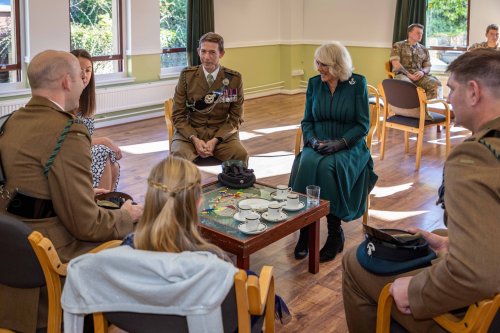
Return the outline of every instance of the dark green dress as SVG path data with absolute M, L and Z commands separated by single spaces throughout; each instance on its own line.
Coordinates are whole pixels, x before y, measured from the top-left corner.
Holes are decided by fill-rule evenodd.
M 353 74 L 347 81 L 339 82 L 333 95 L 331 94 L 327 83 L 322 82 L 319 75 L 310 79 L 308 84 L 304 117 L 301 123 L 304 142 L 308 142 L 311 137 L 316 137 L 320 140 L 327 140 L 344 138 L 348 144 L 349 148 L 327 156 L 320 154 L 309 147 L 304 147 L 303 151 L 297 156 L 293 164 L 290 179 L 290 185 L 294 191 L 305 193 L 306 185 L 319 185 L 321 189 L 321 198 L 330 200 L 330 213 L 347 222 L 358 218 L 365 213 L 367 195 L 376 183 L 378 177 L 373 171 L 373 162 L 365 140 L 369 127 L 369 110 L 366 81 L 362 75 Z

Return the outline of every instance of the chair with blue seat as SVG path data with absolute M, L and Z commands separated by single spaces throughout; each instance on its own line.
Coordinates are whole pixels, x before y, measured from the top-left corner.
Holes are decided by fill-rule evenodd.
M 385 146 L 387 139 L 387 129 L 390 128 L 404 131 L 405 153 L 409 153 L 409 133 L 417 134 L 416 161 L 416 170 L 419 170 L 422 150 L 424 132 L 425 128 L 433 126 L 444 126 L 446 131 L 445 135 L 446 145 L 446 154 L 448 154 L 450 149 L 450 108 L 446 101 L 442 99 L 437 99 L 427 100 L 425 92 L 422 88 L 416 86 L 412 83 L 400 80 L 390 79 L 385 79 L 379 85 L 379 91 L 384 101 L 384 105 L 380 157 L 383 161 L 385 153 Z M 428 111 L 432 104 L 442 104 L 444 108 L 443 114 Z

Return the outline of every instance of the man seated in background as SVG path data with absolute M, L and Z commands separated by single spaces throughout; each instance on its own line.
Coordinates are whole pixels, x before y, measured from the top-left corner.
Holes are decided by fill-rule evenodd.
M 438 91 L 441 84 L 439 80 L 430 74 L 431 66 L 429 52 L 426 47 L 419 43 L 422 40 L 424 25 L 413 23 L 408 28 L 408 37 L 406 40 L 394 43 L 390 56 L 390 60 L 393 70 L 396 74 L 395 79 L 411 82 L 425 90 L 428 99 L 432 99 L 438 97 Z
M 343 298 L 348 326 L 351 333 L 375 331 L 377 312 L 377 300 L 381 290 L 387 283 L 393 282 L 391 292 L 398 310 L 392 312 L 392 318 L 411 332 L 443 332 L 440 327 L 432 318 L 452 310 L 461 309 L 483 299 L 490 298 L 500 291 L 498 268 L 500 264 L 500 230 L 499 226 L 500 206 L 500 97 L 500 52 L 483 49 L 461 55 L 448 66 L 450 94 L 447 101 L 453 105 L 458 124 L 472 131 L 472 136 L 452 150 L 445 163 L 444 170 L 444 189 L 442 199 L 445 210 L 444 217 L 448 236 L 442 236 L 416 229 L 408 230 L 412 232 L 420 231 L 438 256 L 431 266 L 394 276 L 382 276 L 369 273 L 358 263 L 355 246 L 343 257 Z
M 475 43 L 471 45 L 468 49 L 468 51 L 469 51 L 480 48 L 490 48 L 496 50 L 500 50 L 500 46 L 498 42 L 499 36 L 499 30 L 498 25 L 494 24 L 491 24 L 487 26 L 485 35 L 487 39 L 485 42 Z
M 80 95 L 84 87 L 82 70 L 76 57 L 67 52 L 49 50 L 36 55 L 28 65 L 28 77 L 32 92 L 32 97 L 26 106 L 14 112 L 4 125 L 0 141 L 1 166 L 7 182 L 1 189 L 0 210 L 17 218 L 52 241 L 62 261 L 66 262 L 108 240 L 121 239 L 133 230 L 134 223 L 140 218 L 143 209 L 142 205 L 133 205 L 130 200 L 124 203 L 120 209 L 112 210 L 101 208 L 95 203 L 92 183 L 90 150 L 91 142 L 87 129 L 83 123 L 79 123 L 71 112 L 78 107 Z M 12 329 L 18 332 L 34 332 L 35 328 L 46 327 L 47 293 L 38 289 L 19 289 L 0 285 L 0 327 Z
M 212 156 L 222 161 L 233 159 L 242 160 L 247 164 L 248 160 L 248 153 L 241 143 L 239 137 L 239 127 L 243 120 L 243 87 L 240 73 L 220 66 L 219 62 L 224 54 L 224 42 L 222 36 L 215 33 L 210 32 L 200 37 L 198 52 L 202 65 L 187 67 L 181 72 L 174 96 L 173 114 L 172 115 L 175 131 L 172 141 L 172 154 L 182 157 L 191 161 Z

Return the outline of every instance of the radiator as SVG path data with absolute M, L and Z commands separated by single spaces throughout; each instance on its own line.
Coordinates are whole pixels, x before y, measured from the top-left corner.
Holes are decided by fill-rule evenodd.
M 130 116 L 134 115 L 133 109 L 142 108 L 162 104 L 167 99 L 172 97 L 175 89 L 176 81 L 161 81 L 149 83 L 124 85 L 112 87 L 101 87 L 96 90 L 96 105 L 98 118 L 106 119 L 106 114 L 120 111 L 131 110 Z M 23 106 L 29 101 L 29 97 L 21 97 L 23 98 L 12 99 L 0 101 L 0 115 L 6 115 L 18 109 Z M 137 112 L 143 114 L 144 110 Z

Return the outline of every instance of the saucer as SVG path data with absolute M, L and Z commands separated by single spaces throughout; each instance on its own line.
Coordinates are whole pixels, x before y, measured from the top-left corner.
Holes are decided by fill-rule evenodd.
M 271 194 L 271 197 L 276 200 L 282 201 L 287 199 L 287 196 L 279 196 L 275 194 Z
M 280 216 L 278 217 L 273 217 L 271 218 L 268 213 L 269 212 L 265 212 L 262 214 L 262 218 L 267 221 L 272 222 L 280 222 L 285 220 L 289 217 L 288 216 L 286 213 L 282 212 L 280 212 Z
M 248 205 L 255 211 L 262 211 L 260 212 L 267 210 L 270 201 L 264 199 L 258 198 L 250 198 L 248 199 L 244 199 L 238 202 L 238 206 L 241 205 Z
M 285 205 L 282 207 L 284 210 L 291 211 L 298 211 L 304 208 L 305 206 L 306 205 L 302 202 L 301 202 L 296 206 L 289 206 Z
M 240 231 L 245 234 L 253 235 L 255 234 L 259 234 L 267 230 L 267 225 L 263 223 L 259 223 L 257 230 L 252 231 L 248 231 L 245 223 L 242 223 L 238 225 L 239 232 Z
M 240 216 L 239 212 L 236 212 L 233 216 L 234 219 L 241 222 L 246 222 L 246 219 L 245 218 Z M 260 218 L 260 214 L 259 214 L 255 212 L 252 213 L 259 215 L 259 219 Z

